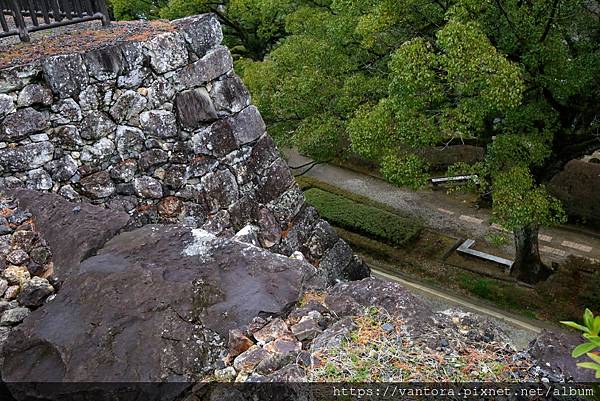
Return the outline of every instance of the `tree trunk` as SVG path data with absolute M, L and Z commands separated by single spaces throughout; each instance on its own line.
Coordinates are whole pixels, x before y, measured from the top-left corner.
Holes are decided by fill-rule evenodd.
M 548 278 L 552 272 L 550 268 L 543 264 L 540 257 L 538 245 L 538 226 L 526 226 L 514 230 L 514 236 L 516 252 L 515 260 L 510 274 L 519 280 L 530 284 L 534 284 Z

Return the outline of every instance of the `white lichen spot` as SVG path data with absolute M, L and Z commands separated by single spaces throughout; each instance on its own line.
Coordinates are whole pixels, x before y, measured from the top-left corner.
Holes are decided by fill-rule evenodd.
M 198 228 L 191 231 L 193 236 L 193 241 L 189 243 L 183 251 L 183 254 L 187 256 L 199 256 L 201 261 L 208 261 L 211 256 L 211 249 L 213 249 L 213 245 L 217 237 L 209 232 Z

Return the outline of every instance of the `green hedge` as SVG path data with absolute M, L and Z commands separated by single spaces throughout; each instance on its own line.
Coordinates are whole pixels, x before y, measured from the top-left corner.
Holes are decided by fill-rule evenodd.
M 305 196 L 308 202 L 316 208 L 324 219 L 328 220 L 331 224 L 395 246 L 405 246 L 418 237 L 422 228 L 419 222 L 367 205 L 355 202 L 338 195 L 315 188 L 305 190 Z

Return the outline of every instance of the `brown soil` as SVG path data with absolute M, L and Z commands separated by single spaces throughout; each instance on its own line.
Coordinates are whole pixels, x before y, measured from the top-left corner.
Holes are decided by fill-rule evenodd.
M 172 31 L 176 28 L 168 21 L 138 21 L 114 22 L 108 27 L 102 27 L 99 21 L 88 22 L 40 31 L 31 34 L 31 43 L 22 43 L 15 37 L 0 39 L 0 69 L 27 64 L 43 58 L 60 54 L 83 52 L 87 50 L 113 45 L 120 42 L 129 41 L 141 41 L 159 33 Z

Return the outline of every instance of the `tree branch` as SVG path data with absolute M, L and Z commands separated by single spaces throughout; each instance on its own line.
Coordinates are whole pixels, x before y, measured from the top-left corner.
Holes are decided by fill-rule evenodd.
M 547 23 L 541 38 L 539 42 L 542 43 L 545 41 L 549 33 L 557 11 L 559 6 L 560 0 L 554 0 L 550 15 L 548 19 Z

